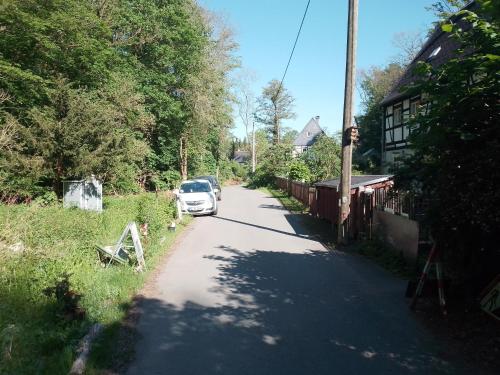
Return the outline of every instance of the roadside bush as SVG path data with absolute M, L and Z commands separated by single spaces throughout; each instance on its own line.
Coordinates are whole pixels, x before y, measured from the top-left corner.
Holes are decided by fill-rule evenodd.
M 136 220 L 139 224 L 148 224 L 148 231 L 153 235 L 157 235 L 165 225 L 174 215 L 174 208 L 171 201 L 166 201 L 168 200 L 158 198 L 151 194 L 144 194 L 139 199 L 137 204 L 138 204 Z
M 178 186 L 182 179 L 180 174 L 179 171 L 175 170 L 169 170 L 161 173 L 160 176 L 161 180 L 165 182 L 165 188 L 169 190 L 174 189 Z
M 234 177 L 240 180 L 245 180 L 248 176 L 248 165 L 243 165 L 235 161 L 231 161 L 231 166 L 233 177 Z
M 261 157 L 257 168 L 251 179 L 250 186 L 268 186 L 274 183 L 275 176 L 287 176 L 289 172 L 289 166 L 292 160 L 292 146 L 287 144 L 278 144 L 270 147 Z
M 311 178 L 311 172 L 305 162 L 299 159 L 296 159 L 291 162 L 289 167 L 288 178 L 294 181 L 308 182 Z
M 34 203 L 37 204 L 41 206 L 46 206 L 53 205 L 58 203 L 58 199 L 56 193 L 52 191 L 47 191 L 36 198 L 35 197 Z

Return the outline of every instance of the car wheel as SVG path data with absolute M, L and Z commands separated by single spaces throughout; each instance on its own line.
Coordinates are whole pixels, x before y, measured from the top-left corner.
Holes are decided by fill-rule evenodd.
M 220 193 L 217 198 L 218 201 L 221 201 L 222 198 Z
M 210 214 L 213 216 L 217 215 L 218 213 L 218 207 L 216 207 L 216 209 Z

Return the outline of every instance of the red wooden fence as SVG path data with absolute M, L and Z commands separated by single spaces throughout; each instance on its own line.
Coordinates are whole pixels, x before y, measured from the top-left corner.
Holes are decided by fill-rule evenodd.
M 358 187 L 351 190 L 351 200 L 350 213 L 348 221 L 348 229 L 350 237 L 356 238 L 362 233 L 366 233 L 371 230 L 373 211 L 376 205 L 403 207 L 412 204 L 407 202 L 403 204 L 404 199 L 400 197 L 392 197 L 392 202 L 389 198 L 391 197 L 387 192 L 391 184 L 389 181 L 366 185 L 373 189 L 375 193 L 369 194 L 364 193 L 366 186 Z M 339 194 L 334 186 L 319 186 L 313 187 L 308 184 L 295 181 L 291 181 L 285 178 L 278 177 L 275 182 L 279 188 L 300 201 L 309 208 L 309 213 L 313 216 L 330 221 L 333 225 L 337 225 L 338 221 L 338 210 Z

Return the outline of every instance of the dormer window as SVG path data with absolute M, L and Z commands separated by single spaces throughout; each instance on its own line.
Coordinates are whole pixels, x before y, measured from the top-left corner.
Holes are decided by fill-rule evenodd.
M 436 58 L 440 52 L 441 50 L 441 46 L 439 46 L 433 50 L 427 59 L 428 62 Z

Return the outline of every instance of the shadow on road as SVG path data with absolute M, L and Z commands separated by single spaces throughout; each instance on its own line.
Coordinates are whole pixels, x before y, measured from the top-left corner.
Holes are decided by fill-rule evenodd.
M 284 206 L 280 205 L 268 204 L 262 204 L 257 207 L 262 208 L 263 208 L 279 210 L 283 210 L 287 211 L 287 210 Z
M 262 226 L 257 224 L 246 222 L 241 221 L 224 217 L 220 216 L 212 216 L 213 219 L 215 219 L 227 221 L 243 225 L 254 227 L 260 229 L 266 230 L 285 235 L 293 236 L 296 237 L 310 239 L 314 237 L 307 234 L 308 233 L 300 234 L 295 233 L 291 232 L 288 232 L 276 229 L 270 227 Z
M 400 299 L 401 290 L 392 283 L 382 283 L 376 286 L 365 284 L 358 273 L 345 264 L 346 259 L 325 251 L 309 251 L 305 253 L 292 253 L 256 250 L 247 252 L 221 245 L 217 255 L 204 256 L 206 260 L 217 262 L 219 272 L 215 279 L 216 285 L 210 292 L 223 297 L 224 303 L 204 306 L 187 301 L 181 306 L 168 305 L 157 299 L 144 299 L 138 304 L 145 318 L 140 331 L 151 333 L 146 340 L 138 342 L 139 360 L 131 369 L 131 374 L 147 373 L 184 374 L 315 374 L 437 374 L 458 373 L 436 356 L 436 347 L 423 336 Z

